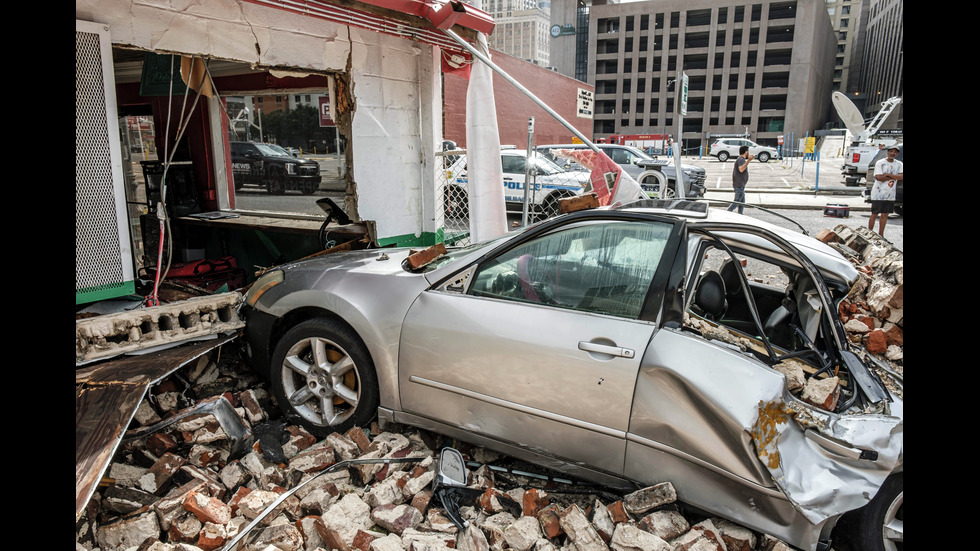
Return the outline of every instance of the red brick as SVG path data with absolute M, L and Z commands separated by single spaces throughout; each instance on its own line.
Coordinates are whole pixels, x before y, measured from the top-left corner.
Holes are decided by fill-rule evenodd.
M 892 345 L 903 346 L 903 332 L 902 328 L 896 325 L 884 332 L 886 336 L 888 345 Z
M 874 354 L 883 354 L 887 351 L 888 341 L 886 334 L 880 330 L 875 330 L 868 334 L 865 345 L 868 351 Z
M 146 444 L 147 449 L 156 456 L 160 457 L 166 453 L 171 452 L 176 449 L 178 445 L 175 439 L 170 434 L 164 433 L 155 433 L 147 439 Z
M 353 538 L 352 547 L 362 551 L 370 551 L 370 545 L 373 540 L 377 539 L 377 536 L 359 529 Z
M 620 500 L 608 505 L 607 508 L 610 514 L 612 521 L 617 524 L 619 523 L 628 522 L 630 519 L 629 515 L 626 511 L 623 502 Z
M 222 525 L 226 524 L 230 521 L 232 514 L 230 507 L 218 499 L 196 492 L 190 492 L 185 499 L 183 505 L 185 509 L 193 514 L 202 522 L 209 522 Z
M 552 505 L 540 510 L 537 516 L 542 528 L 542 530 L 548 538 L 555 538 L 565 533 L 564 532 L 560 525 L 557 507 Z
M 550 500 L 546 491 L 533 488 L 524 491 L 522 502 L 522 512 L 523 516 L 537 516 L 538 512 L 550 504 Z

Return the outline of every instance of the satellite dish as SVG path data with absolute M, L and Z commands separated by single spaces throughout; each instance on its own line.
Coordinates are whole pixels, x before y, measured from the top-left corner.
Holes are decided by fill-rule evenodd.
M 832 102 L 845 127 L 855 136 L 861 135 L 865 130 L 863 115 L 853 103 L 845 94 L 835 91 L 832 95 Z

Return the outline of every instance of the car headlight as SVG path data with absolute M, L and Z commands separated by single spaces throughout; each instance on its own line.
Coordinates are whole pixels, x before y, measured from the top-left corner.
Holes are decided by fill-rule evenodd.
M 286 166 L 286 170 L 287 174 L 296 174 L 297 172 L 297 165 L 294 163 L 287 163 Z
M 273 270 L 262 275 L 252 284 L 247 293 L 245 299 L 245 303 L 253 308 L 261 296 L 266 292 L 275 286 L 283 282 L 284 274 L 283 270 Z

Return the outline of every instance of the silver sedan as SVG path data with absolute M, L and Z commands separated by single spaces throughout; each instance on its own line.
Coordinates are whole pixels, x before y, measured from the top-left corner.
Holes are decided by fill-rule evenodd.
M 835 309 L 857 278 L 857 271 L 835 250 L 813 239 L 747 217 L 681 201 L 645 201 L 622 208 L 569 213 L 490 242 L 452 251 L 418 270 L 410 269 L 408 249 L 382 249 L 332 255 L 288 265 L 263 275 L 248 292 L 246 332 L 250 365 L 271 376 L 275 397 L 286 415 L 321 436 L 368 423 L 374 418 L 426 428 L 624 490 L 670 480 L 680 500 L 810 550 L 827 544 L 841 515 L 855 518 L 853 536 L 863 548 L 884 549 L 902 541 L 903 495 L 903 409 L 900 389 L 885 386 L 869 354 L 849 343 Z M 755 265 L 765 265 L 777 276 L 761 281 L 747 277 Z

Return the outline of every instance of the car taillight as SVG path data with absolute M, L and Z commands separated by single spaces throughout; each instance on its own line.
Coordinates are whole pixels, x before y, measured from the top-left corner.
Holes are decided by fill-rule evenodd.
M 854 163 L 858 163 L 860 160 L 860 153 L 853 153 L 852 156 L 852 162 Z

